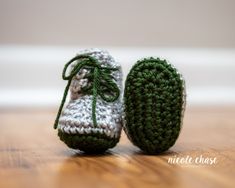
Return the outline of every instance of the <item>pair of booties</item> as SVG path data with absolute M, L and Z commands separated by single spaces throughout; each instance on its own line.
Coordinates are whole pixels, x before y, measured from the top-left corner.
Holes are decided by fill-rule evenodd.
M 118 142 L 120 138 L 122 127 L 132 143 L 148 154 L 155 154 L 163 152 L 173 146 L 178 137 L 180 132 L 185 105 L 185 90 L 184 81 L 182 77 L 175 68 L 164 60 L 156 59 L 151 57 L 140 60 L 133 66 L 128 75 L 125 82 L 124 96 L 122 100 L 122 70 L 120 64 L 116 62 L 108 52 L 97 49 L 88 49 L 81 52 L 72 59 L 65 65 L 62 76 L 64 80 L 68 81 L 55 122 L 54 127 L 58 129 L 58 136 L 69 148 L 78 149 L 87 153 L 101 153 L 115 146 Z M 66 107 L 63 107 L 70 89 L 70 100 Z

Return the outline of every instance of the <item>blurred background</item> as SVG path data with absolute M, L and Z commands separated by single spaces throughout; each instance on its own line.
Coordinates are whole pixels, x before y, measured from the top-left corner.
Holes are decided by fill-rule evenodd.
M 122 64 L 124 75 L 124 80 L 131 67 L 138 59 L 149 56 L 161 57 L 166 59 L 176 66 L 186 79 L 188 105 L 235 105 L 235 97 L 235 0 L 179 0 L 175 1 L 169 0 L 121 0 L 117 1 L 107 0 L 70 0 L 66 1 L 60 0 L 0 0 L 0 108 L 27 107 L 58 107 L 66 82 L 62 80 L 61 75 L 64 64 L 81 49 L 94 47 L 106 49 Z

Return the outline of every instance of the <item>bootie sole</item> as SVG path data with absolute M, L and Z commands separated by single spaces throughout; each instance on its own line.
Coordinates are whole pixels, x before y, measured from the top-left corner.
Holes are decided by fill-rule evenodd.
M 132 68 L 127 77 L 125 85 L 124 98 L 125 117 L 124 130 L 132 143 L 148 154 L 155 154 L 165 151 L 174 145 L 180 133 L 185 102 L 185 92 L 184 81 L 175 68 L 164 60 L 149 58 L 137 62 Z

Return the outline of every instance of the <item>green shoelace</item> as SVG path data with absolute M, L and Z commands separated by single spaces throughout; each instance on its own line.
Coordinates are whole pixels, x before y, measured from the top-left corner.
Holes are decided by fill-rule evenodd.
M 119 68 L 103 67 L 98 61 L 98 60 L 88 55 L 78 55 L 73 58 L 67 63 L 65 65 L 62 75 L 63 80 L 68 80 L 67 86 L 66 87 L 64 91 L 63 97 L 58 111 L 54 125 L 55 130 L 56 129 L 58 125 L 59 119 L 60 116 L 67 96 L 70 85 L 74 76 L 83 68 L 84 68 L 90 71 L 87 75 L 84 76 L 84 79 L 88 79 L 88 83 L 86 87 L 81 88 L 82 92 L 85 94 L 93 95 L 92 104 L 92 117 L 93 123 L 95 127 L 97 126 L 96 113 L 96 106 L 97 96 L 99 95 L 104 101 L 109 102 L 113 102 L 119 98 L 120 92 L 118 87 L 114 81 L 113 82 L 114 77 L 111 75 L 112 71 L 117 71 L 118 69 Z M 68 76 L 66 76 L 67 69 L 71 63 L 75 62 L 73 61 L 78 61 L 78 62 L 74 67 Z

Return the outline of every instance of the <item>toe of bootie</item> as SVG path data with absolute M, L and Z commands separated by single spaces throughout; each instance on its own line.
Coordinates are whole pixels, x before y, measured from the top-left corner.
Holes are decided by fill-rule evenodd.
M 120 109 L 118 108 L 119 102 L 109 104 L 105 102 L 100 99 L 99 98 L 97 102 L 96 113 L 97 124 L 98 125 L 94 126 L 91 115 L 92 113 L 90 106 L 92 105 L 92 96 L 84 96 L 76 100 L 71 100 L 64 110 L 60 118 L 58 126 L 58 135 L 61 141 L 63 141 L 69 148 L 80 150 L 87 153 L 102 153 L 109 149 L 113 148 L 119 141 L 122 128 L 122 122 Z
M 114 147 L 118 142 L 119 140 L 119 138 L 111 138 L 105 135 L 106 134 L 95 133 L 97 134 L 92 133 L 88 134 L 70 134 L 63 132 L 60 129 L 58 132 L 58 136 L 59 136 L 61 141 L 62 141 L 69 147 L 73 149 L 77 149 L 82 151 L 86 153 L 103 153 L 107 150 Z
M 174 145 L 180 133 L 185 104 L 185 90 L 184 81 L 181 76 L 175 68 L 164 60 L 148 58 L 139 61 L 133 66 L 127 77 L 125 85 L 124 96 L 124 102 L 125 118 L 124 129 L 131 142 L 145 152 L 149 154 L 154 154 L 164 152 Z

